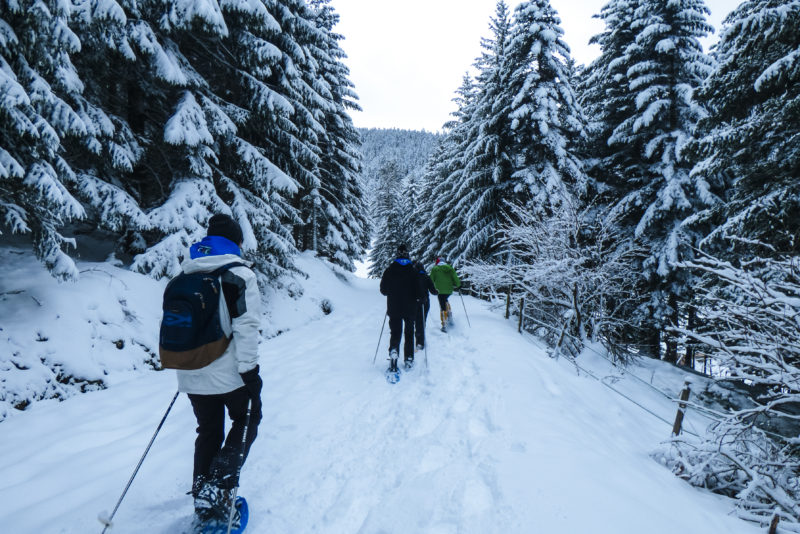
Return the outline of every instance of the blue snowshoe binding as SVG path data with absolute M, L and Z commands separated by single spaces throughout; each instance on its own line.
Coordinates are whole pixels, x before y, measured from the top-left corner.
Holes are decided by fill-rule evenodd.
M 232 490 L 223 490 L 208 484 L 203 488 L 195 499 L 195 515 L 192 527 L 192 534 L 228 534 L 228 528 Z M 231 525 L 231 534 L 241 534 L 247 525 L 249 517 L 249 509 L 246 501 L 243 497 L 237 496 L 235 503 Z

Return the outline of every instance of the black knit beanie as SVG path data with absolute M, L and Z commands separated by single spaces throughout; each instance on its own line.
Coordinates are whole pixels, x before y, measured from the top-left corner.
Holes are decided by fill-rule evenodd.
M 225 214 L 215 214 L 209 220 L 207 236 L 220 236 L 228 239 L 237 245 L 241 245 L 243 241 L 243 233 L 238 223 L 231 217 Z
M 406 245 L 404 244 L 399 244 L 397 248 L 397 256 L 403 258 L 408 258 L 408 250 Z

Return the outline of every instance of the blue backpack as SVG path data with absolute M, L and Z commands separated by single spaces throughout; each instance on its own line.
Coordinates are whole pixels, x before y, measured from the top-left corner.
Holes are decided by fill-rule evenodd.
M 246 264 L 235 262 L 220 267 L 210 272 L 182 273 L 171 280 L 165 289 L 163 301 L 163 314 L 160 328 L 159 351 L 162 367 L 167 368 L 187 370 L 201 369 L 222 356 L 231 341 L 225 334 L 221 323 L 219 311 L 219 300 L 222 294 L 220 276 L 229 269 Z

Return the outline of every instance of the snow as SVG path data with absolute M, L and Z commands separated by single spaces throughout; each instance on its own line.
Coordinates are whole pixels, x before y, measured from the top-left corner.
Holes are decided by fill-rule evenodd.
M 174 145 L 184 145 L 195 147 L 202 143 L 213 144 L 214 139 L 207 127 L 204 113 L 191 92 L 185 91 L 175 112 L 166 123 L 164 137 L 165 142 Z
M 386 305 L 375 280 L 360 278 L 303 253 L 296 265 L 310 276 L 297 282 L 301 299 L 271 293 L 261 352 L 264 419 L 242 476 L 241 494 L 249 498 L 251 517 L 248 533 L 519 533 L 542 532 L 632 534 L 757 533 L 759 528 L 730 516 L 733 502 L 688 486 L 650 456 L 669 436 L 671 427 L 578 370 L 570 361 L 550 359 L 536 340 L 516 333 L 516 325 L 484 302 L 463 297 L 471 328 L 466 323 L 461 298 L 451 297 L 457 327 L 447 334 L 436 329 L 437 305 L 434 299 L 428 323 L 428 351 L 417 354 L 419 364 L 392 387 L 383 378 L 388 331 L 383 332 L 376 364 L 372 365 Z M 41 401 L 0 424 L 0 523 L 6 532 L 71 533 L 100 532 L 99 513 L 112 510 L 176 390 L 173 372 L 141 371 L 112 373 L 108 389 L 72 396 L 63 402 Z M 182 394 L 174 406 L 115 517 L 113 534 L 176 532 L 189 524 L 193 506 L 189 495 L 195 423 L 188 400 Z M 155 336 L 163 283 L 104 264 L 77 263 L 82 270 L 94 268 L 78 285 L 48 286 L 44 299 L 61 302 L 73 298 L 80 317 L 87 299 L 98 301 L 94 314 L 111 311 L 113 300 L 125 295 L 139 322 L 119 321 L 120 335 L 145 339 Z M 645 362 L 623 374 L 590 349 L 579 357 L 579 363 L 668 421 L 675 415 L 675 405 L 630 374 L 648 379 L 660 362 Z M 28 329 L 56 332 L 54 319 L 28 298 L 31 304 L 11 310 L 1 301 L 3 337 Z M 85 331 L 52 347 L 63 360 L 87 363 Z M 673 394 L 682 383 L 677 369 L 671 374 L 658 367 L 659 386 Z M 686 427 L 701 432 L 705 422 L 689 410 Z M 319 306 L 327 298 L 334 310 L 326 316 Z M 25 279 L 19 271 L 5 285 Z M 44 279 L 32 278 L 31 286 L 42 287 Z

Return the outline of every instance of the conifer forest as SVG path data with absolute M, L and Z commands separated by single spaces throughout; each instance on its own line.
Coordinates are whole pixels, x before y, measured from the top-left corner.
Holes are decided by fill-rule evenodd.
M 365 258 L 378 278 L 401 242 L 426 266 L 443 257 L 460 271 L 466 293 L 496 304 L 520 319 L 520 326 L 546 343 L 553 357 L 577 358 L 588 344 L 600 343 L 620 367 L 642 358 L 656 358 L 713 379 L 719 388 L 690 400 L 716 419 L 704 436 L 674 436 L 663 459 L 674 474 L 690 483 L 736 499 L 745 518 L 760 522 L 778 516 L 787 532 L 800 532 L 800 0 L 744 0 L 726 17 L 716 45 L 705 51 L 699 40 L 711 32 L 705 0 L 608 0 L 598 14 L 605 31 L 590 38 L 602 51 L 590 65 L 577 65 L 569 53 L 559 15 L 547 0 L 524 0 L 512 8 L 498 0 L 473 69 L 453 91 L 457 110 L 439 133 L 356 128 L 350 115 L 360 104 L 346 64 L 346 36 L 336 33 L 339 16 L 327 0 L 0 0 L 0 246 L 23 246 L 33 251 L 44 269 L 66 284 L 80 277 L 77 257 L 94 254 L 156 279 L 176 275 L 189 245 L 204 234 L 209 217 L 219 211 L 233 215 L 244 231 L 243 253 L 254 263 L 262 287 L 276 286 L 281 277 L 301 274 L 294 259 L 305 250 L 348 270 Z

